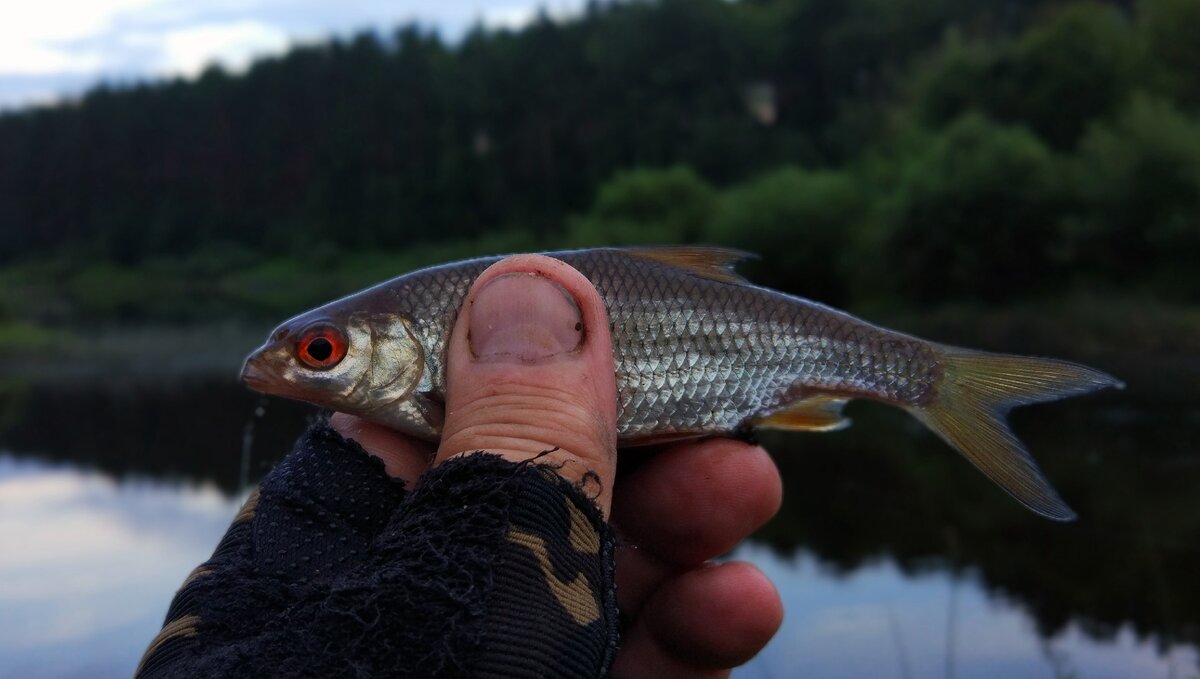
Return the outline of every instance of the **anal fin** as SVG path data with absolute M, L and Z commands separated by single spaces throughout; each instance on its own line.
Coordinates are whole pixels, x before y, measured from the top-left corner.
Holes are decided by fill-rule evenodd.
M 842 411 L 849 398 L 824 394 L 819 394 L 800 399 L 771 414 L 757 422 L 757 426 L 766 428 L 809 431 L 834 431 L 843 429 L 851 425 L 851 420 L 843 416 Z

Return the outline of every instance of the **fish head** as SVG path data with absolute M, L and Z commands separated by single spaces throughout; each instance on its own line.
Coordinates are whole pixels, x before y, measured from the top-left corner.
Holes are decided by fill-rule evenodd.
M 308 402 L 319 406 L 369 417 L 373 414 L 409 397 L 420 381 L 424 370 L 424 349 L 413 334 L 409 320 L 400 314 L 374 311 L 340 311 L 332 304 L 295 317 L 278 326 L 263 345 L 247 357 L 240 376 L 250 388 L 260 392 Z

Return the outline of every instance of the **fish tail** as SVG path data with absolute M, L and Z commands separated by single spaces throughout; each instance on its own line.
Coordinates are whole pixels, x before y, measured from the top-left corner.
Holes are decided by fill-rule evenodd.
M 1046 517 L 1061 521 L 1071 521 L 1077 516 L 1059 496 L 1007 423 L 1007 414 L 1013 407 L 1083 394 L 1106 387 L 1123 388 L 1120 381 L 1104 373 L 1082 365 L 1058 360 L 988 353 L 944 346 L 935 346 L 943 372 L 932 401 L 908 408 L 914 416 L 967 458 L 986 475 L 1028 508 Z

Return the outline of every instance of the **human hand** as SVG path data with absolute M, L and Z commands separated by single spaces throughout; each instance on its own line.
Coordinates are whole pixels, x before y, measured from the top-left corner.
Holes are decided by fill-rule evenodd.
M 482 273 L 471 290 L 448 345 L 446 423 L 439 448 L 349 415 L 336 414 L 330 425 L 384 461 L 387 473 L 412 483 L 431 466 L 456 455 L 484 449 L 519 462 L 553 449 L 545 458 L 567 479 L 583 483 L 629 548 L 617 550 L 618 603 L 625 623 L 613 676 L 720 677 L 761 649 L 778 628 L 782 616 L 779 598 L 768 579 L 749 563 L 710 564 L 705 560 L 726 552 L 777 511 L 781 496 L 779 474 L 763 449 L 730 440 L 716 439 L 671 446 L 650 457 L 615 487 L 615 382 L 608 322 L 599 295 L 585 277 L 561 261 L 539 256 L 517 256 L 503 260 Z

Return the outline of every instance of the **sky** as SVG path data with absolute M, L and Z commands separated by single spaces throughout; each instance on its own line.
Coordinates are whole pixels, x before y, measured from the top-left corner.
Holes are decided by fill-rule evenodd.
M 543 8 L 553 16 L 569 15 L 584 6 L 584 0 L 27 0 L 6 0 L 0 7 L 0 110 L 53 102 L 80 93 L 100 81 L 123 83 L 173 76 L 194 76 L 214 61 L 234 71 L 243 68 L 256 57 L 284 52 L 289 45 L 371 29 L 388 32 L 402 23 L 414 21 L 439 31 L 452 41 L 477 22 L 492 27 L 521 27 Z

